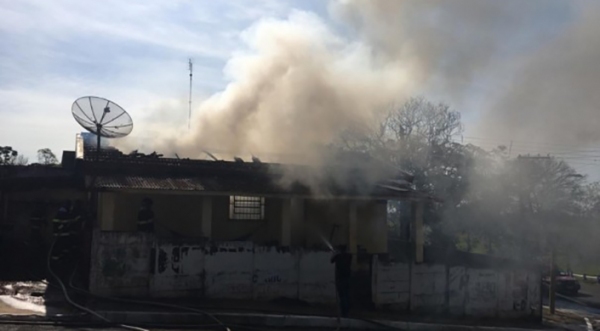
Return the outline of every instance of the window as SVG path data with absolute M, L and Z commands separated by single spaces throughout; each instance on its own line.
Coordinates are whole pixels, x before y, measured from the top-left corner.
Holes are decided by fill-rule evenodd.
M 239 220 L 264 220 L 264 209 L 265 201 L 264 197 L 238 196 L 230 196 L 230 201 L 229 218 Z

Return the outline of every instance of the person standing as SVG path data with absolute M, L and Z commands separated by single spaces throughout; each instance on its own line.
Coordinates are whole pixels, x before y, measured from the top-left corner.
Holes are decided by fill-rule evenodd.
M 71 222 L 69 225 L 69 232 L 71 235 L 71 241 L 70 243 L 72 252 L 77 255 L 81 252 L 82 242 L 83 227 L 86 219 L 84 205 L 82 200 L 76 200 L 72 209 L 70 213 L 70 218 Z
M 74 240 L 73 225 L 75 221 L 72 216 L 71 207 L 72 206 L 71 201 L 66 201 L 59 209 L 52 221 L 53 239 L 53 244 L 51 248 L 49 261 L 53 274 L 62 279 L 66 278 L 71 270 L 72 265 L 74 261 L 71 258 L 74 252 L 73 247 Z M 51 281 L 54 277 L 50 277 Z
M 331 259 L 331 263 L 335 264 L 335 275 L 336 287 L 339 303 L 340 312 L 342 317 L 348 317 L 350 305 L 350 283 L 351 273 L 352 255 L 347 252 L 347 247 L 344 245 L 340 245 L 338 251 Z
M 148 198 L 144 198 L 139 212 L 138 211 L 137 230 L 140 232 L 150 233 L 154 233 L 154 214 L 152 210 L 152 206 L 153 204 L 152 200 Z

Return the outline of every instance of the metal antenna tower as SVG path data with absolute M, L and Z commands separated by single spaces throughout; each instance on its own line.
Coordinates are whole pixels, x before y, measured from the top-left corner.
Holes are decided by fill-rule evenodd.
M 189 92 L 189 105 L 188 124 L 188 130 L 190 129 L 191 123 L 192 102 L 192 89 L 193 69 L 193 63 L 191 58 L 190 58 L 188 63 L 189 65 L 189 77 L 190 81 Z

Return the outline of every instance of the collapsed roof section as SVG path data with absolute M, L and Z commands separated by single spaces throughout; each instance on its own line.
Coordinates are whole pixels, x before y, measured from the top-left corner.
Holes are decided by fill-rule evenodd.
M 352 165 L 333 164 L 323 165 L 319 167 L 260 162 L 256 158 L 253 162 L 213 160 L 197 160 L 174 158 L 166 158 L 154 153 L 148 155 L 137 153 L 127 155 L 114 150 L 101 151 L 100 158 L 96 162 L 94 156 L 89 154 L 90 159 L 84 159 L 83 171 L 88 177 L 88 186 L 93 189 L 106 190 L 148 190 L 209 192 L 213 194 L 228 194 L 274 196 L 298 196 L 330 198 L 361 198 L 395 200 L 407 199 L 420 200 L 432 198 L 414 189 L 411 175 L 392 167 L 372 164 L 359 167 Z
M 374 163 L 355 162 L 331 163 L 317 167 L 260 162 L 257 158 L 251 162 L 166 158 L 154 153 L 148 155 L 137 153 L 126 155 L 115 149 L 103 149 L 97 161 L 95 157 L 96 151 L 86 149 L 85 157 L 67 163 L 63 157 L 63 167 L 30 166 L 26 167 L 3 167 L 0 172 L 0 190 L 16 190 L 59 187 L 94 190 L 165 191 L 196 192 L 200 194 L 227 195 L 296 196 L 319 198 L 350 198 L 396 200 L 435 200 L 434 198 L 414 189 L 411 175 L 392 167 Z

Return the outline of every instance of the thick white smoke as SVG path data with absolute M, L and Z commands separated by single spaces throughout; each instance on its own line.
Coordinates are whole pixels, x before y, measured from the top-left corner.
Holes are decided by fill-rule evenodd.
M 505 66 L 513 68 L 513 57 L 508 55 L 537 17 L 554 14 L 558 7 L 555 2 L 482 0 L 378 1 L 340 0 L 330 2 L 329 19 L 341 23 L 334 28 L 316 14 L 300 11 L 293 11 L 286 20 L 263 19 L 244 32 L 245 50 L 235 54 L 228 63 L 225 72 L 232 81 L 222 92 L 210 97 L 195 109 L 191 133 L 168 132 L 142 144 L 147 148 L 167 154 L 174 152 L 181 156 L 200 157 L 204 148 L 227 155 L 252 153 L 265 159 L 310 161 L 321 159 L 320 148 L 329 143 L 344 131 L 369 126 L 374 118 L 391 103 L 401 102 L 408 97 L 423 94 L 430 97 L 447 96 L 443 101 L 455 105 L 470 97 L 470 88 L 478 85 L 493 68 Z M 489 94 L 488 109 L 478 109 L 480 134 L 497 134 L 511 139 L 515 135 L 573 141 L 598 141 L 600 114 L 596 108 L 600 103 L 595 88 L 600 82 L 600 72 L 594 61 L 600 54 L 600 43 L 594 34 L 600 29 L 596 5 L 574 3 L 566 6 L 589 9 L 575 12 L 575 22 L 548 43 L 532 47 L 522 61 L 510 88 Z

